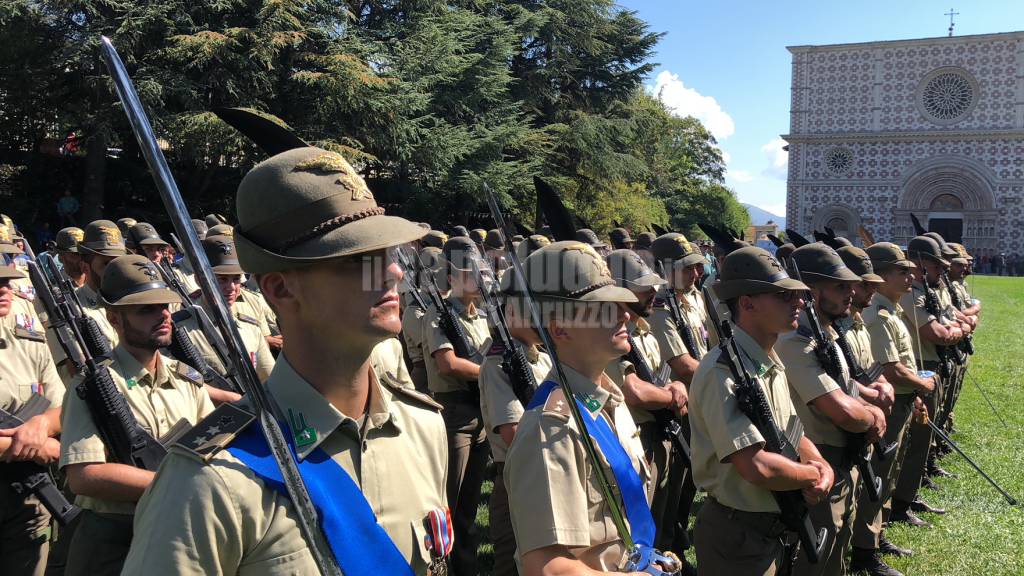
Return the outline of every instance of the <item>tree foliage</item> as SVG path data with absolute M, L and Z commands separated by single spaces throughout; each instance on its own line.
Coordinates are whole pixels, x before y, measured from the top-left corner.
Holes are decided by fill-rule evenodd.
M 0 188 L 43 211 L 25 216 L 51 219 L 45 207 L 70 188 L 87 206 L 83 219 L 128 214 L 154 220 L 154 189 L 96 50 L 100 33 L 111 37 L 128 66 L 192 211 L 232 213 L 232 193 L 241 176 L 264 155 L 209 112 L 225 105 L 251 107 L 282 119 L 306 140 L 346 154 L 364 174 L 378 198 L 391 211 L 440 226 L 456 224 L 488 225 L 481 191 L 485 182 L 502 196 L 514 218 L 529 226 L 535 221 L 532 179 L 537 174 L 551 181 L 579 215 L 601 233 L 619 221 L 640 232 L 654 223 L 692 232 L 698 219 L 738 226 L 746 222 L 746 213 L 723 184 L 723 159 L 711 134 L 696 119 L 675 117 L 643 88 L 643 80 L 654 68 L 651 55 L 661 35 L 611 0 L 351 0 L 245 0 L 114 2 L 102 0 L 3 0 L 0 4 L 0 163 L 12 166 Z M 71 133 L 77 137 L 78 153 L 62 157 L 55 152 Z

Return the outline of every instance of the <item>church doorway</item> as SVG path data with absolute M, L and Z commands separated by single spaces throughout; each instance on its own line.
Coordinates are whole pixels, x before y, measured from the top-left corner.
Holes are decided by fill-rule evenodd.
M 930 213 L 928 219 L 928 231 L 938 233 L 948 242 L 961 243 L 963 238 L 963 219 L 962 215 L 963 203 L 958 196 L 951 194 L 940 194 L 934 198 L 930 204 Z

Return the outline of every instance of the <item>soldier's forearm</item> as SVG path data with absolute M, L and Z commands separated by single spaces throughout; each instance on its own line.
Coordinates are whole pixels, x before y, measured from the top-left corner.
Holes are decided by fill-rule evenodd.
M 69 485 L 74 493 L 99 499 L 124 502 L 137 502 L 154 478 L 155 473 L 128 465 L 115 463 L 92 463 L 70 465 L 66 467 L 67 476 Z

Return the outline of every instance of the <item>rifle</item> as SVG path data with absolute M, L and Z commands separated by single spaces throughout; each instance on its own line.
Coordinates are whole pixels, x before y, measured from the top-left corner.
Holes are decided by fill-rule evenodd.
M 942 275 L 942 279 L 950 295 L 953 306 L 958 310 L 963 310 L 967 306 L 962 300 L 960 295 L 953 285 L 949 277 L 948 272 L 943 271 Z M 973 343 L 973 334 L 968 333 L 958 345 L 965 355 L 972 355 L 976 352 Z
M 664 299 L 668 305 L 673 321 L 688 353 L 695 360 L 699 361 L 701 356 L 692 330 L 683 317 L 682 312 L 674 291 L 671 287 L 664 288 Z M 655 263 L 658 273 L 664 278 L 666 278 L 663 264 L 659 261 Z
M 804 306 L 804 312 L 808 318 L 814 343 L 814 352 L 827 375 L 839 384 L 844 393 L 853 396 L 855 384 L 847 379 L 839 355 L 839 347 L 828 333 L 823 329 L 814 306 L 815 302 L 812 292 L 807 290 Z M 883 480 L 876 475 L 871 460 L 871 445 L 867 442 L 865 433 L 847 432 L 847 450 L 864 479 L 864 485 L 870 500 L 875 503 L 879 500 Z M 795 259 L 790 258 L 790 268 L 796 280 L 802 281 L 802 277 Z M 876 450 L 881 456 L 896 448 L 883 446 L 879 440 L 873 444 Z M 881 366 L 873 368 L 879 372 L 867 384 L 872 383 L 881 371 Z M 861 378 L 867 378 L 868 374 L 861 374 Z
M 948 379 L 952 374 L 954 364 L 961 364 L 967 360 L 965 356 L 962 361 L 957 355 L 963 353 L 954 347 L 943 346 L 935 345 L 936 351 L 939 358 L 940 377 Z M 925 298 L 924 303 L 925 310 L 931 315 L 935 317 L 937 322 L 941 323 L 944 318 L 938 298 L 936 293 L 929 283 L 927 270 L 922 267 L 922 284 Z M 921 338 L 918 333 L 917 338 Z
M 504 310 L 490 289 L 497 283 L 485 281 L 484 272 L 475 260 L 473 264 L 476 280 L 491 318 L 492 336 L 503 346 L 503 354 L 501 368 L 508 377 L 513 392 L 524 407 L 528 406 L 537 387 L 536 379 L 521 343 L 511 335 L 504 314 Z
M 685 432 L 680 422 L 669 409 L 661 409 L 649 410 L 664 435 L 686 459 L 686 468 L 691 466 L 690 460 L 691 454 L 687 429 Z M 638 378 L 660 387 L 665 387 L 665 378 L 660 375 L 655 375 L 646 359 L 637 347 L 632 334 L 628 334 L 627 339 L 631 350 L 623 357 L 633 364 Z
M 183 200 L 164 157 L 137 93 L 120 58 L 109 39 L 103 36 L 100 43 L 102 56 L 148 165 L 153 172 L 158 190 L 177 232 L 185 240 L 183 248 L 198 276 L 201 288 L 211 301 L 216 322 L 227 337 L 233 366 L 240 376 L 240 384 L 255 411 L 268 446 L 278 467 L 297 516 L 297 522 L 319 571 L 326 576 L 340 575 L 340 569 L 325 536 L 319 526 L 317 513 L 304 484 L 279 423 L 284 418 L 271 403 L 252 365 L 248 359 L 239 333 L 220 295 L 208 261 L 200 245 Z
M 497 228 L 503 233 L 505 253 L 513 267 L 507 273 L 513 273 L 522 290 L 522 296 L 531 314 L 531 319 L 546 349 L 551 357 L 557 382 L 564 395 L 570 411 L 570 416 L 580 429 L 579 436 L 588 460 L 594 464 L 592 468 L 617 532 L 630 554 L 625 567 L 625 571 L 643 571 L 655 575 L 678 576 L 681 566 L 679 561 L 647 546 L 641 546 L 635 542 L 625 521 L 624 514 L 603 466 L 599 465 L 602 460 L 587 430 L 581 413 L 557 355 L 557 351 L 543 322 L 539 308 L 534 299 L 526 278 L 523 266 L 510 241 L 515 232 L 505 220 L 493 192 L 485 186 L 488 204 Z
M 414 302 L 421 310 L 426 311 L 427 306 L 421 295 L 422 289 L 418 277 L 418 269 L 413 262 L 415 259 L 419 264 L 419 259 L 416 255 L 411 256 L 405 251 L 405 247 L 399 247 L 397 252 L 399 263 L 404 272 L 403 279 L 409 288 L 409 293 L 412 297 Z
M 66 526 L 80 513 L 81 509 L 71 504 L 57 488 L 47 468 L 32 461 L 18 461 L 5 464 L 0 467 L 0 473 L 19 496 L 34 494 L 57 522 L 62 526 Z M 44 413 L 50 406 L 50 401 L 38 394 L 33 394 L 29 401 L 12 414 L 0 408 L 0 429 L 8 429 L 20 426 L 33 417 Z
M 45 274 L 40 269 L 40 260 L 33 260 L 28 263 L 29 276 L 39 299 L 47 316 L 47 321 L 67 359 L 72 363 L 75 372 L 79 370 L 84 366 L 84 357 L 78 344 L 71 323 L 76 316 L 71 313 L 68 303 L 59 304 L 54 296 L 56 289 Z M 95 325 L 95 321 L 83 315 L 78 317 Z M 44 254 L 42 258 L 49 258 L 49 254 Z
M 784 456 L 795 462 L 801 461 L 797 449 L 776 423 L 767 398 L 762 388 L 744 364 L 730 324 L 727 320 L 720 320 L 707 286 L 702 290 L 719 339 L 720 361 L 727 365 L 735 383 L 735 393 L 740 409 L 751 421 L 765 439 L 763 450 Z M 822 526 L 816 534 L 801 490 L 772 491 L 781 513 L 781 520 L 788 530 L 795 532 L 810 563 L 817 565 L 828 536 L 828 529 Z
M 481 354 L 470 345 L 464 328 L 448 302 L 442 295 L 432 271 L 423 267 L 418 258 L 413 258 L 414 262 L 418 263 L 417 268 L 418 272 L 424 273 L 428 281 L 427 291 L 438 314 L 439 327 L 452 344 L 454 353 L 458 357 L 479 363 Z

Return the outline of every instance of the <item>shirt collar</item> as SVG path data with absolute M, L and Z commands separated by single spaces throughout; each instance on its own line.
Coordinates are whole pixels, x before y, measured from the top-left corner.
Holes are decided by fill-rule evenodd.
M 567 365 L 562 364 L 563 371 L 567 380 L 568 385 L 578 400 L 593 414 L 597 414 L 606 407 L 613 409 L 622 403 L 624 398 L 620 389 L 602 372 L 600 379 L 600 384 L 596 384 L 588 378 Z
M 765 352 L 757 342 L 751 336 L 738 326 L 734 326 L 734 336 L 737 344 L 747 357 L 753 362 L 757 377 L 762 377 L 774 370 L 779 371 L 784 371 L 785 367 L 773 349 L 770 354 Z
M 283 353 L 276 363 L 266 383 L 267 388 L 283 415 L 294 440 L 297 457 L 302 461 L 328 437 L 344 425 L 359 433 L 359 425 L 356 420 L 340 412 L 291 366 Z M 369 409 L 366 415 L 369 419 L 367 428 L 378 428 L 390 421 L 398 427 L 398 422 L 390 408 L 390 396 L 379 383 L 373 370 L 369 368 Z
M 635 336 L 643 336 L 649 333 L 651 329 L 649 324 L 643 317 L 638 317 L 632 322 L 633 326 L 632 335 Z
M 155 377 L 143 365 L 122 346 L 120 345 L 113 349 L 113 359 L 121 369 L 129 388 L 139 385 L 169 387 L 171 383 L 164 359 L 158 352 L 157 356 Z
M 464 305 L 460 299 L 451 297 L 448 300 L 449 304 L 453 309 L 457 313 L 461 316 L 468 319 L 474 319 L 479 315 L 480 311 L 479 306 L 474 305 L 472 314 L 470 314 L 469 309 Z

